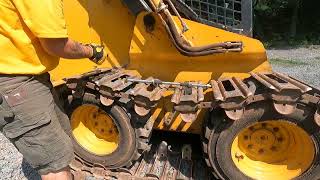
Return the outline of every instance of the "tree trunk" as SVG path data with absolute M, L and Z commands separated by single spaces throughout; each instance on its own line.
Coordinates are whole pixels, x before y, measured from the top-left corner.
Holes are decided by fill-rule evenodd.
M 300 0 L 292 0 L 292 13 L 293 11 L 291 18 L 290 34 L 290 37 L 293 38 L 296 36 L 297 32 L 298 17 L 298 13 L 300 5 Z

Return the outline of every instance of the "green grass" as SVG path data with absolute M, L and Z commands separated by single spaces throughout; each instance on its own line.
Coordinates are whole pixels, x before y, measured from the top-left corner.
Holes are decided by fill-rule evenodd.
M 271 64 L 279 65 L 284 66 L 297 66 L 304 65 L 308 65 L 308 63 L 297 60 L 289 60 L 276 58 L 274 59 L 270 59 Z

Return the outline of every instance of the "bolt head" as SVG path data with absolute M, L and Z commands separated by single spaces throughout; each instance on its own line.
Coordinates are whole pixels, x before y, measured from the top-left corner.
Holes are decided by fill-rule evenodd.
M 279 130 L 279 128 L 278 127 L 274 127 L 273 130 L 274 132 L 278 132 Z
M 261 154 L 265 153 L 264 152 L 264 149 L 259 149 L 258 153 Z
M 235 157 L 239 160 L 243 159 L 244 157 L 241 153 L 237 152 L 235 153 Z
M 95 119 L 97 118 L 97 114 L 95 112 L 93 115 L 94 120 Z

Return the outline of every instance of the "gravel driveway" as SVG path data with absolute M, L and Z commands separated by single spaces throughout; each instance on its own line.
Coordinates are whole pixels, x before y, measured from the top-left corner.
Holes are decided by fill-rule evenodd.
M 320 47 L 312 47 L 310 48 L 286 49 L 268 50 L 268 56 L 270 60 L 275 71 L 280 72 L 291 75 L 308 83 L 320 89 Z M 23 180 L 27 179 L 32 180 L 37 180 L 41 178 L 36 174 L 28 164 L 29 163 L 24 162 L 22 157 L 10 142 L 0 133 L 0 179 L 7 180 Z
M 274 71 L 281 72 L 290 75 L 307 83 L 315 87 L 320 88 L 320 46 L 314 46 L 309 48 L 289 49 L 284 49 L 268 50 L 268 56 L 273 67 Z

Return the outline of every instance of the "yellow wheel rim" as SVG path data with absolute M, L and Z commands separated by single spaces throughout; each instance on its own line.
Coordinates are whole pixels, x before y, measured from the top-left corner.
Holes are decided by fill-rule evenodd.
M 112 119 L 108 114 L 97 106 L 93 105 L 82 105 L 75 109 L 71 117 L 71 124 L 73 135 L 78 144 L 84 148 L 84 149 L 93 154 L 102 156 L 111 154 L 113 152 L 117 149 L 119 141 L 119 134 L 117 128 Z
M 269 121 L 261 123 L 257 123 L 243 130 L 237 135 L 232 144 L 231 152 L 232 160 L 238 169 L 249 177 L 255 179 L 275 180 L 282 179 L 280 180 L 292 179 L 298 177 L 306 171 L 311 165 L 314 159 L 315 149 L 313 142 L 309 135 L 301 128 L 291 123 L 283 121 Z

